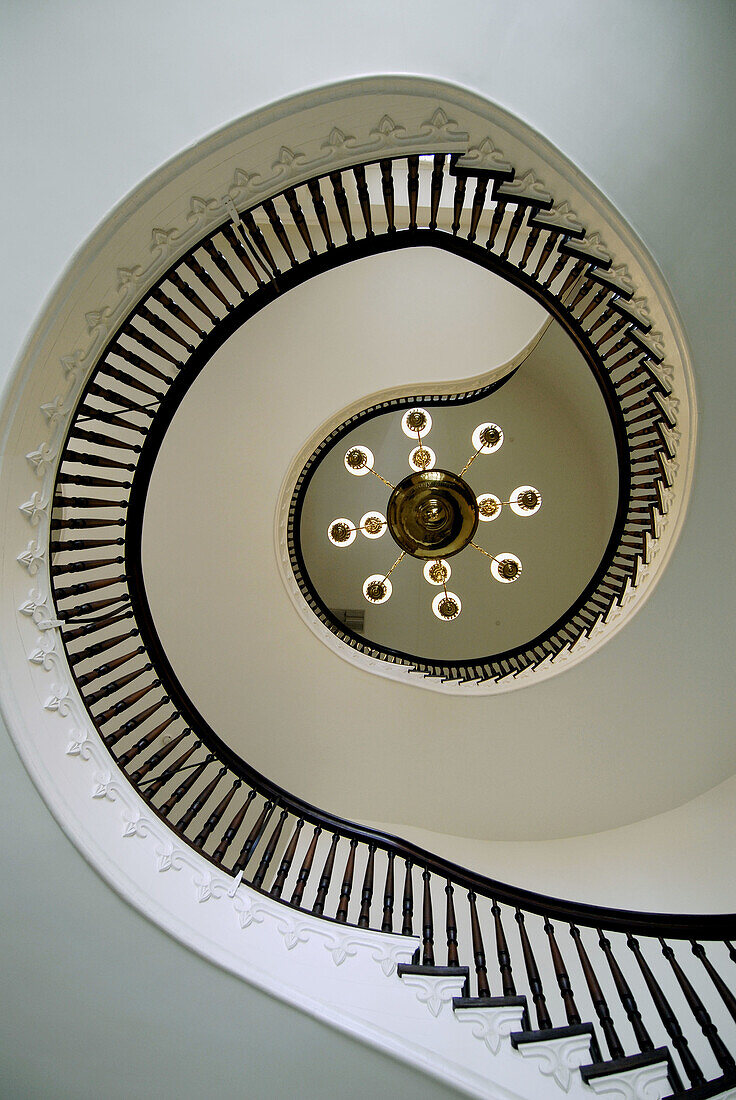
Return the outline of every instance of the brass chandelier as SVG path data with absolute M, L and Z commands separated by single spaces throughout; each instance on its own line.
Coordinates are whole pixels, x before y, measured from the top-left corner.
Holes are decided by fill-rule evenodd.
M 359 532 L 368 539 L 380 539 L 388 530 L 401 552 L 387 572 L 368 575 L 363 585 L 363 595 L 370 604 L 385 604 L 392 594 L 391 576 L 407 555 L 424 562 L 423 574 L 428 583 L 440 589 L 430 604 L 437 619 L 447 622 L 457 619 L 463 609 L 460 597 L 446 587 L 452 573 L 448 559 L 470 546 L 490 560 L 490 573 L 497 582 L 508 584 L 516 582 L 522 574 L 522 562 L 511 552 L 492 554 L 474 541 L 479 524 L 494 521 L 507 506 L 519 517 L 528 517 L 540 510 L 542 499 L 539 490 L 530 485 L 517 486 L 506 501 L 489 492 L 476 496 L 463 477 L 479 455 L 489 455 L 499 450 L 504 440 L 504 432 L 498 424 L 487 422 L 479 424 L 471 434 L 474 451 L 459 474 L 436 468 L 436 453 L 424 442 L 432 427 L 432 418 L 428 410 L 415 406 L 402 415 L 401 428 L 405 435 L 416 442 L 407 459 L 411 473 L 395 486 L 375 470 L 373 452 L 365 445 L 352 445 L 344 455 L 344 467 L 353 476 L 375 475 L 391 492 L 385 515 L 375 509 L 365 513 L 358 524 L 343 516 L 329 523 L 327 534 L 331 545 L 340 548 L 350 547 Z

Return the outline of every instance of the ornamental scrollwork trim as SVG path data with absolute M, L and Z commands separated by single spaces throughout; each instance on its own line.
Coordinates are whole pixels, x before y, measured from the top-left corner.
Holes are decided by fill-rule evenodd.
M 569 1091 L 573 1078 L 573 1073 L 583 1065 L 590 1062 L 590 1034 L 586 1033 L 543 1040 L 536 1040 L 519 1044 L 517 1050 L 523 1056 L 540 1062 L 539 1070 L 542 1075 L 552 1077 L 565 1092 Z

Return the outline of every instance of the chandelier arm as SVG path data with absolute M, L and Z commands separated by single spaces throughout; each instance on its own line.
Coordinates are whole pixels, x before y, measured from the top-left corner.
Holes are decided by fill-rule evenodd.
M 483 548 L 473 541 L 471 540 L 469 544 L 471 546 L 482 554 L 489 558 L 493 561 L 498 561 L 499 559 L 488 552 Z
M 459 474 L 459 477 L 462 477 L 483 449 L 482 445 L 470 458 Z
M 406 555 L 406 551 L 402 551 L 401 553 L 382 580 L 386 581 L 394 570 L 401 562 Z
M 369 467 L 371 473 L 372 473 L 387 486 L 393 490 L 395 486 L 381 475 L 377 471 L 371 467 Z

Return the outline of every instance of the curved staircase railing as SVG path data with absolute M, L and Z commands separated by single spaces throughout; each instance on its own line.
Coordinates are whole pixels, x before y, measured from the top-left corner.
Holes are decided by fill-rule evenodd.
M 674 421 L 647 323 L 630 304 L 632 296 L 579 226 L 553 211 L 551 197 L 514 180 L 511 166 L 481 172 L 440 154 L 433 157 L 427 205 L 419 205 L 419 155 L 383 160 L 371 174 L 362 164 L 296 185 L 221 225 L 176 261 L 154 287 L 147 290 L 103 352 L 83 391 L 59 460 L 51 525 L 51 574 L 55 604 L 70 668 L 95 726 L 116 763 L 149 806 L 180 838 L 220 868 L 273 898 L 327 920 L 422 937 L 416 966 L 467 972 L 464 1005 L 523 997 L 525 1030 L 539 1035 L 592 1020 L 595 1060 L 622 1065 L 635 1056 L 669 1048 L 673 1093 L 704 1098 L 736 1084 L 734 995 L 736 915 L 692 916 L 639 913 L 571 903 L 493 881 L 388 834 L 362 827 L 309 805 L 256 772 L 219 738 L 192 705 L 166 658 L 148 607 L 141 569 L 141 531 L 147 486 L 160 443 L 180 401 L 213 352 L 236 328 L 280 293 L 319 272 L 373 252 L 427 244 L 447 248 L 493 269 L 535 295 L 563 323 L 586 356 L 608 403 L 620 453 L 620 499 L 614 534 L 598 570 L 573 609 L 544 636 L 522 649 L 459 667 L 413 661 L 418 673 L 459 679 L 510 677 L 570 646 L 620 603 L 645 560 L 666 500 Z M 405 191 L 406 224 L 397 224 L 396 189 Z M 366 644 L 347 630 L 341 637 L 356 647 Z M 452 204 L 442 208 L 440 195 L 451 186 Z M 476 242 L 481 224 L 488 239 Z

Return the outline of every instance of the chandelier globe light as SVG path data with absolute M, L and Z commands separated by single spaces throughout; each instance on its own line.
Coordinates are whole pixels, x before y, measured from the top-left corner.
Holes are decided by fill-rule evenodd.
M 521 484 L 505 500 L 488 491 L 477 496 L 463 477 L 477 457 L 495 454 L 504 443 L 504 432 L 500 425 L 489 421 L 477 425 L 471 436 L 473 452 L 459 474 L 436 467 L 436 453 L 424 442 L 433 425 L 431 414 L 423 407 L 413 407 L 403 413 L 400 423 L 402 433 L 417 442 L 407 458 L 411 473 L 395 485 L 377 471 L 373 452 L 363 444 L 352 445 L 344 455 L 344 469 L 353 476 L 372 474 L 391 491 L 385 514 L 377 510 L 366 511 L 357 525 L 343 516 L 333 520 L 328 527 L 328 541 L 340 550 L 353 544 L 359 531 L 368 540 L 377 540 L 388 531 L 401 553 L 385 573 L 374 573 L 367 577 L 362 588 L 364 599 L 373 606 L 387 603 L 393 592 L 391 576 L 407 555 L 423 562 L 423 576 L 430 586 L 442 588 L 431 601 L 431 611 L 440 621 L 453 622 L 462 612 L 462 600 L 447 588 L 452 572 L 448 558 L 461 553 L 469 546 L 489 560 L 491 577 L 499 583 L 510 584 L 520 579 L 524 568 L 519 557 L 507 551 L 493 553 L 474 540 L 480 523 L 495 521 L 507 506 L 517 517 L 526 518 L 536 514 L 542 505 L 542 496 L 536 486 Z

